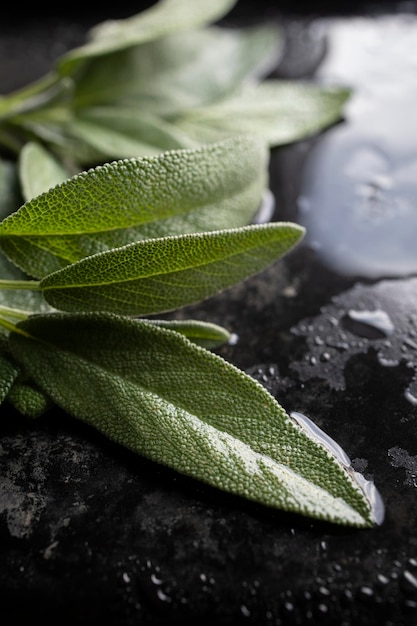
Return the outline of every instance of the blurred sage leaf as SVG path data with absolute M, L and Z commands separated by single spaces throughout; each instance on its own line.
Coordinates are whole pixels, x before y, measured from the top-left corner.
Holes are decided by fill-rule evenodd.
M 97 25 L 90 31 L 88 43 L 69 52 L 60 59 L 57 69 L 61 75 L 73 74 L 86 59 L 104 56 L 119 50 L 164 37 L 173 32 L 178 32 L 194 29 L 218 20 L 225 16 L 236 4 L 236 0 L 211 0 L 205 3 L 192 0 L 161 0 L 149 8 L 131 17 L 119 20 L 108 20 Z
M 180 116 L 176 121 L 180 128 L 192 138 L 201 142 L 209 142 L 242 133 L 249 132 L 263 137 L 271 147 L 295 142 L 322 131 L 342 118 L 344 107 L 351 94 L 350 89 L 325 86 L 307 82 L 276 80 L 271 79 L 258 84 L 243 88 L 239 94 L 211 106 L 193 109 Z
M 19 154 L 18 167 L 19 165 L 19 174 L 23 196 L 26 201 L 31 199 L 47 191 L 51 188 L 63 182 L 71 176 L 71 173 L 66 170 L 60 161 L 42 145 L 36 142 L 27 142 Z
M 279 26 L 270 24 L 234 29 L 213 26 L 173 35 L 152 42 L 119 51 L 107 56 L 90 61 L 75 82 L 74 107 L 77 111 L 100 105 L 136 108 L 161 118 L 165 118 L 199 106 L 207 105 L 224 99 L 240 89 L 243 84 L 257 82 L 276 66 L 283 46 L 283 39 Z

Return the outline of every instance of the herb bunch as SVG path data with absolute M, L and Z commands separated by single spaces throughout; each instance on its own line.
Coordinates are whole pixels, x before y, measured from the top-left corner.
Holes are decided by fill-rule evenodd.
M 340 119 L 349 93 L 347 89 L 268 78 L 282 50 L 282 34 L 276 24 L 237 29 L 215 25 L 236 3 L 230 0 L 197 3 L 190 0 L 162 0 L 147 10 L 126 20 L 104 22 L 92 30 L 87 44 L 64 55 L 46 78 L 0 99 L 0 332 L 0 400 L 29 417 L 38 417 L 56 405 L 133 451 L 221 489 L 270 506 L 361 528 L 375 524 L 370 500 L 338 458 L 301 428 L 258 382 L 216 354 L 216 348 L 230 340 L 230 331 L 211 322 L 162 318 L 164 314 L 204 300 L 276 263 L 302 240 L 304 228 L 289 222 L 254 223 L 268 185 L 269 149 L 319 132 Z

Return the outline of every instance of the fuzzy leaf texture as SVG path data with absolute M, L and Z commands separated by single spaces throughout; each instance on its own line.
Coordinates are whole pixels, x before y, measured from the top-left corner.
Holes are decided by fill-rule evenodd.
M 294 223 L 273 223 L 248 226 L 236 229 L 198 233 L 142 241 L 91 256 L 45 277 L 39 285 L 47 302 L 57 309 L 68 311 L 105 311 L 128 315 L 144 315 L 161 313 L 201 301 L 261 271 L 292 248 L 304 236 L 304 228 Z
M 78 174 L 59 185 L 29 201 L 0 224 L 0 248 L 9 259 L 29 275 L 39 279 L 87 256 L 141 239 L 160 237 L 172 234 L 196 232 L 243 226 L 251 220 L 260 205 L 267 182 L 268 150 L 262 139 L 245 136 L 191 150 L 169 151 L 155 157 L 117 161 Z
M 13 334 L 10 338 L 11 349 L 16 359 L 48 397 L 72 416 L 90 424 L 112 440 L 139 454 L 220 489 L 269 506 L 345 525 L 368 527 L 375 523 L 370 502 L 364 492 L 333 454 L 308 436 L 286 413 L 273 397 L 258 382 L 218 356 L 190 342 L 178 333 L 146 323 L 106 314 L 78 315 L 53 314 L 48 316 L 35 316 L 18 325 L 28 336 Z

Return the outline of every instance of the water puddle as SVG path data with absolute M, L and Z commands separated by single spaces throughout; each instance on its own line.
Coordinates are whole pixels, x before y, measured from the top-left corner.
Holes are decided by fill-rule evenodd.
M 347 362 L 353 355 L 366 354 L 371 347 L 376 351 L 380 365 L 387 367 L 395 367 L 404 361 L 412 372 L 410 385 L 404 390 L 404 397 L 412 405 L 417 405 L 417 309 L 416 304 L 417 278 L 382 280 L 371 286 L 359 283 L 349 290 L 333 298 L 330 303 L 321 308 L 319 315 L 304 319 L 291 329 L 294 334 L 305 338 L 307 350 L 301 360 L 293 362 L 290 367 L 297 372 L 302 382 L 316 377 L 325 379 L 331 388 L 338 390 L 345 390 L 344 368 Z
M 346 109 L 345 121 L 324 134 L 309 154 L 305 167 L 298 201 L 299 213 L 297 220 L 307 228 L 305 243 L 315 249 L 321 261 L 339 274 L 372 279 L 407 276 L 417 272 L 417 247 L 414 242 L 417 229 L 417 151 L 415 138 L 417 134 L 417 53 L 416 36 L 417 16 L 397 15 L 374 19 L 354 18 L 330 22 L 328 52 L 316 75 L 320 81 L 352 87 L 353 95 Z

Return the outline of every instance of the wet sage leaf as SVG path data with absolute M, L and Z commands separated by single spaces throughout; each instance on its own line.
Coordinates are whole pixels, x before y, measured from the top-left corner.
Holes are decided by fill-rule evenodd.
M 14 357 L 51 399 L 71 416 L 86 422 L 114 441 L 146 457 L 220 489 L 266 505 L 332 522 L 359 527 L 368 527 L 374 524 L 370 502 L 363 491 L 334 455 L 307 435 L 258 382 L 218 356 L 192 343 L 178 333 L 143 322 L 105 314 L 33 316 L 18 326 L 24 334 L 12 334 L 10 344 Z

